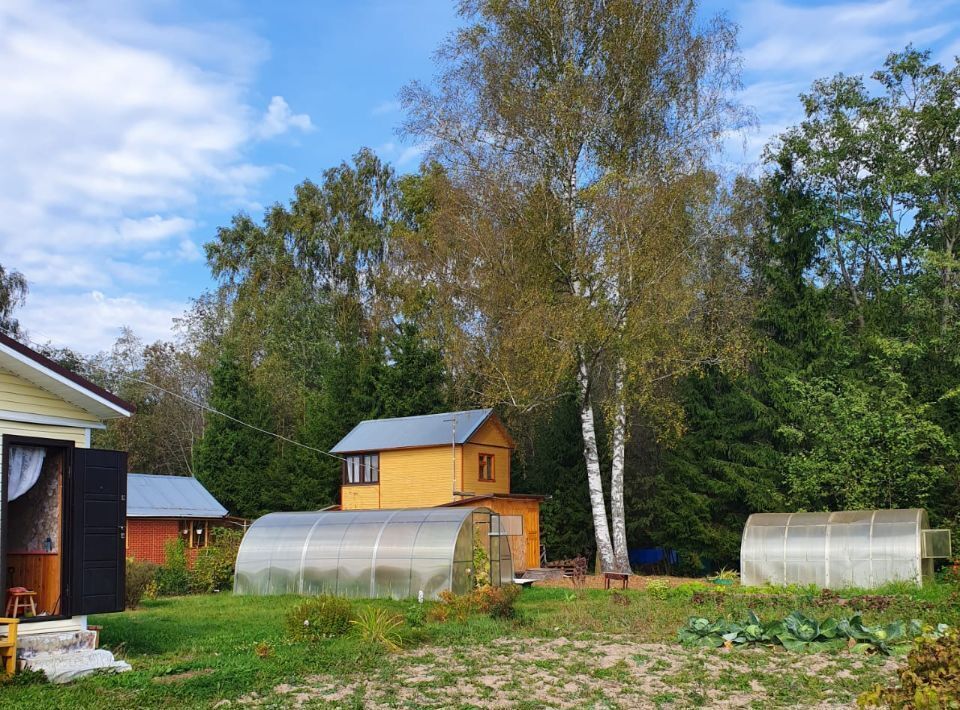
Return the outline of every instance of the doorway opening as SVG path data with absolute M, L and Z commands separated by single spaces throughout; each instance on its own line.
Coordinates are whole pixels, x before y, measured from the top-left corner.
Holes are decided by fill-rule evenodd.
M 24 621 L 38 621 L 64 617 L 67 613 L 65 595 L 65 492 L 71 447 L 68 442 L 37 439 L 15 439 L 4 436 L 3 463 L 5 508 L 2 522 L 4 535 L 5 563 L 4 588 L 23 587 L 34 592 L 35 611 L 21 612 Z

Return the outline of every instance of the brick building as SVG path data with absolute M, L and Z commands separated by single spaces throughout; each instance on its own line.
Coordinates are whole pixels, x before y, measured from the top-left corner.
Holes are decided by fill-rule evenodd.
M 127 527 L 126 550 L 127 557 L 162 564 L 165 560 L 165 546 L 169 540 L 183 539 L 187 547 L 188 559 L 192 560 L 200 549 L 208 545 L 211 527 L 224 524 L 228 512 L 193 476 L 175 476 L 132 473 L 128 477 Z

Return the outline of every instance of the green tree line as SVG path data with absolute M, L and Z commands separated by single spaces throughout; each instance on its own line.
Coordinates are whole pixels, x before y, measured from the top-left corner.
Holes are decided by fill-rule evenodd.
M 400 176 L 369 149 L 297 186 L 290 200 L 256 217 L 240 212 L 205 247 L 216 288 L 196 299 L 170 343 L 143 344 L 126 331 L 112 351 L 88 359 L 48 346 L 48 353 L 138 404 L 134 419 L 110 424 L 97 443 L 128 449 L 133 470 L 195 475 L 236 515 L 317 508 L 338 502 L 340 462 L 324 453 L 360 420 L 494 405 L 516 438 L 513 490 L 545 494 L 541 524 L 549 557 L 599 554 L 606 568 L 622 567 L 630 547 L 676 548 L 690 569 L 735 563 L 743 524 L 750 512 L 926 507 L 934 524 L 960 529 L 960 353 L 957 264 L 960 216 L 960 64 L 944 68 L 913 47 L 892 54 L 870 78 L 840 75 L 818 81 L 800 98 L 803 120 L 769 142 L 757 174 L 728 178 L 714 167 L 725 136 L 743 127 L 748 114 L 734 100 L 738 77 L 735 30 L 721 19 L 701 24 L 692 3 L 670 0 L 649 3 L 476 1 L 462 6 L 463 26 L 442 49 L 437 81 L 404 89 L 405 134 L 432 146 L 418 171 Z M 0 319 L 16 329 L 13 312 L 27 292 L 17 271 L 0 271 Z

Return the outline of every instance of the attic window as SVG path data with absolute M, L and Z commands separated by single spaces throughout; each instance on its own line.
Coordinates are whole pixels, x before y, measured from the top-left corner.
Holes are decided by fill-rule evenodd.
M 375 484 L 379 482 L 379 453 L 366 453 L 347 456 L 343 464 L 343 476 L 344 484 L 350 485 L 369 484 Z
M 495 481 L 494 454 L 479 453 L 479 481 Z

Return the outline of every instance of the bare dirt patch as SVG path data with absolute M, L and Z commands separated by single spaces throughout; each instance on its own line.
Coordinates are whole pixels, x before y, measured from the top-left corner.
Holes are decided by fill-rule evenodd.
M 315 676 L 298 685 L 278 685 L 270 697 L 240 699 L 242 704 L 292 707 L 353 705 L 359 700 L 364 708 L 409 707 L 452 707 L 502 708 L 531 706 L 567 709 L 598 706 L 623 708 L 692 707 L 726 708 L 767 707 L 794 707 L 829 708 L 854 707 L 856 694 L 876 681 L 893 678 L 896 659 L 853 660 L 848 653 L 792 654 L 781 649 L 688 649 L 672 643 L 636 643 L 628 636 L 600 635 L 587 639 L 501 638 L 473 648 L 426 647 L 392 656 L 389 667 L 346 684 L 332 677 Z

